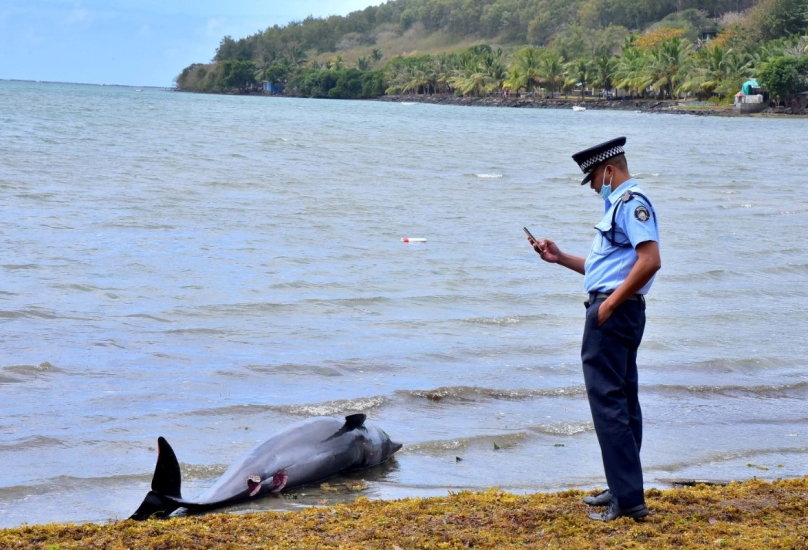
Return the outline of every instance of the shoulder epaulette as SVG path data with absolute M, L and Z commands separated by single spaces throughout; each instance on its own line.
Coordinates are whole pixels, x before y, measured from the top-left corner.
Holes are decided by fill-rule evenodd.
M 615 207 L 612 212 L 611 235 L 607 232 L 603 234 L 612 245 L 623 248 L 631 247 L 631 243 L 618 243 L 616 240 L 616 216 L 621 202 L 626 203 L 630 201 L 633 197 L 638 196 L 645 200 L 650 205 L 650 201 L 641 193 L 627 190 L 620 198 L 617 202 Z M 656 215 L 652 207 L 651 211 L 654 218 L 654 223 L 656 223 Z

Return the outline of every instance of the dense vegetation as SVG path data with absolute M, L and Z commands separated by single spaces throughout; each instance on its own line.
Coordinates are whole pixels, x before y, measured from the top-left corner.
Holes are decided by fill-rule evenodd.
M 341 17 L 313 18 L 274 27 L 239 40 L 224 36 L 211 64 L 191 64 L 176 79 L 180 90 L 245 93 L 267 82 L 277 91 L 304 97 L 366 98 L 389 94 L 428 94 L 483 95 L 502 92 L 579 93 L 619 90 L 634 97 L 692 97 L 730 101 L 745 80 L 756 76 L 775 97 L 785 101 L 808 88 L 808 0 L 395 0 Z

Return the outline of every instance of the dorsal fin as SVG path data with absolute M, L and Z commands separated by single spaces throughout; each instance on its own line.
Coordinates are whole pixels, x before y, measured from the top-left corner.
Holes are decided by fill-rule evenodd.
M 366 414 L 361 413 L 345 416 L 346 422 L 344 426 L 343 425 L 343 430 L 349 430 L 358 428 L 362 427 L 364 422 L 366 418 Z
M 152 490 L 164 495 L 176 498 L 181 499 L 181 474 L 179 464 L 173 449 L 163 437 L 158 437 L 158 457 L 151 486 Z

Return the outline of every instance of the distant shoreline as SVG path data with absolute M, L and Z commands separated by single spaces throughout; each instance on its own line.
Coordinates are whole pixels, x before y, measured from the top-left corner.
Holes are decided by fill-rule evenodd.
M 528 97 L 457 97 L 450 94 L 435 94 L 433 95 L 406 95 L 384 96 L 370 101 L 395 102 L 403 103 L 412 102 L 430 104 L 487 107 L 556 109 L 571 109 L 576 106 L 583 107 L 587 110 L 620 110 L 653 113 L 682 114 L 701 116 L 746 117 L 804 117 L 808 116 L 804 114 L 793 114 L 783 107 L 769 108 L 758 114 L 741 114 L 731 106 L 722 106 L 674 100 L 660 100 L 638 99 L 612 100 L 589 98 L 582 100 L 569 97 L 552 99 Z
M 462 96 L 455 96 L 451 94 L 422 94 L 418 95 L 397 95 L 350 99 L 345 100 L 385 102 L 484 107 L 556 109 L 571 109 L 576 106 L 583 107 L 587 110 L 616 110 L 665 114 L 681 114 L 701 116 L 760 118 L 808 118 L 808 113 L 792 113 L 790 108 L 783 107 L 769 107 L 758 113 L 740 113 L 732 106 L 720 106 L 705 102 L 680 100 L 630 99 L 608 100 L 589 97 L 583 100 L 569 96 L 562 98 L 511 97 L 491 96 L 482 97 Z M 235 95 L 298 99 L 319 99 L 284 93 L 270 95 L 262 92 L 250 93 L 233 93 L 201 92 L 188 90 L 174 89 L 172 91 L 183 93 L 219 95 Z M 338 101 L 341 99 L 319 98 Z

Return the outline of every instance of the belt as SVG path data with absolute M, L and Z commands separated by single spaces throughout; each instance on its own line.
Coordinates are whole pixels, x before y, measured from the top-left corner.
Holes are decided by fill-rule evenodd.
M 589 292 L 589 301 L 593 303 L 599 300 L 604 300 L 608 298 L 613 292 Z M 639 301 L 644 303 L 645 301 L 644 295 L 640 294 L 634 294 L 625 299 L 631 301 Z

